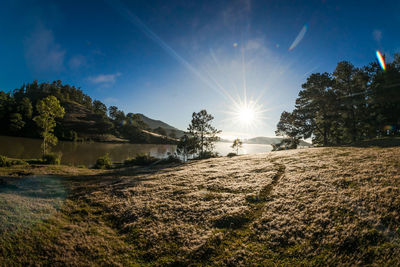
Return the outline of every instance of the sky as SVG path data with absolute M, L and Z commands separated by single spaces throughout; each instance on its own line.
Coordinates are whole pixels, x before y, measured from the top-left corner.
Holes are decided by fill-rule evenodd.
M 400 51 L 400 38 L 398 26 L 400 22 L 400 1 L 316 1 L 262 1 L 240 0 L 218 1 L 153 1 L 149 0 L 125 1 L 112 0 L 98 1 L 11 1 L 5 0 L 0 2 L 0 90 L 10 91 L 32 81 L 47 82 L 58 80 L 80 88 L 94 99 L 102 100 L 107 106 L 115 105 L 125 112 L 142 113 L 151 118 L 161 120 L 184 131 L 190 122 L 192 113 L 205 109 L 214 116 L 213 126 L 223 131 L 223 137 L 236 137 L 273 136 L 282 110 L 291 111 L 301 86 L 312 72 L 332 72 L 339 61 L 347 60 L 360 67 L 376 60 L 375 53 L 379 49 L 389 62 L 395 53 Z M 252 123 L 244 123 L 237 119 L 238 111 L 247 106 L 256 112 Z

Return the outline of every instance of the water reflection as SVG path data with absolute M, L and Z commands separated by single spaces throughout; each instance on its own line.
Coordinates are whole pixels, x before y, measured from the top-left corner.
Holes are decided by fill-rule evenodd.
M 55 152 L 62 152 L 62 164 L 83 165 L 90 166 L 94 164 L 97 158 L 109 152 L 112 161 L 123 161 L 129 157 L 133 157 L 138 154 L 149 154 L 154 157 L 161 158 L 166 157 L 168 152 L 172 153 L 176 150 L 176 146 L 172 145 L 139 144 L 123 144 L 101 143 L 87 143 L 73 142 L 59 141 L 58 145 L 52 150 Z M 36 139 L 16 137 L 0 136 L 0 155 L 5 155 L 9 157 L 26 159 L 31 158 L 40 158 L 41 154 L 41 148 L 40 150 L 41 141 L 40 139 Z
M 174 153 L 176 149 L 176 145 L 150 144 L 133 144 L 91 143 L 86 143 L 59 141 L 58 145 L 52 151 L 62 153 L 62 163 L 66 164 L 92 166 L 98 157 L 108 153 L 113 161 L 123 161 L 129 157 L 133 157 L 138 154 L 149 154 L 154 157 L 161 158 L 166 157 L 168 153 Z M 41 140 L 36 139 L 16 137 L 0 136 L 0 155 L 5 155 L 9 157 L 26 159 L 33 158 L 40 158 L 41 154 L 41 148 L 40 150 Z M 239 154 L 250 154 L 263 153 L 271 151 L 272 147 L 268 145 L 254 144 L 243 144 L 243 147 L 239 150 Z M 230 143 L 217 142 L 214 149 L 221 155 L 224 156 L 233 151 Z

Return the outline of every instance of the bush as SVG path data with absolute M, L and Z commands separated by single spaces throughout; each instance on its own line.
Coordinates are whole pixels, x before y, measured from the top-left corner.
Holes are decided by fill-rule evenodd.
M 61 154 L 59 153 L 48 153 L 50 154 L 45 154 L 42 158 L 44 164 L 57 165 L 59 165 L 61 161 Z
M 237 154 L 232 152 L 231 152 L 227 154 L 227 157 L 232 157 L 237 156 Z
M 25 165 L 29 164 L 24 160 L 18 159 L 14 159 L 10 161 L 11 165 Z
M 201 152 L 197 158 L 200 159 L 205 159 L 219 157 L 219 154 L 216 152 L 208 151 L 204 151 L 202 154 Z
M 128 159 L 124 161 L 124 165 L 127 166 L 135 166 L 133 165 L 142 166 L 146 166 L 151 164 L 157 161 L 158 159 L 149 155 L 137 155 L 136 157 L 132 159 Z
M 110 169 L 112 167 L 112 163 L 108 153 L 101 157 L 100 157 L 96 160 L 96 164 L 95 164 L 94 168 L 99 169 Z
M 27 163 L 26 161 L 18 159 L 10 159 L 5 156 L 0 155 L 0 167 L 9 167 L 13 165 L 26 165 Z
M 159 162 L 163 164 L 170 163 L 180 163 L 182 162 L 181 159 L 180 160 L 176 154 L 169 154 L 168 157 L 160 161 L 162 162 Z
M 11 165 L 10 162 L 6 156 L 4 156 L 0 155 L 0 167 L 9 167 Z

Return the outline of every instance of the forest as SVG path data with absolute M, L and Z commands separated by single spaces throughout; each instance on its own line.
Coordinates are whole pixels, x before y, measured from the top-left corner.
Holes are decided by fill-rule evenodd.
M 117 137 L 126 139 L 134 143 L 145 143 L 154 142 L 154 137 L 143 130 L 151 130 L 140 118 L 137 114 L 130 113 L 126 114 L 115 106 L 108 107 L 99 100 L 93 100 L 79 88 L 65 84 L 58 80 L 51 83 L 39 83 L 35 81 L 31 83 L 25 84 L 11 92 L 0 91 L 0 122 L 2 126 L 0 130 L 0 134 L 5 135 L 31 137 L 35 138 L 40 136 L 40 132 L 36 124 L 33 119 L 38 113 L 36 105 L 40 100 L 48 96 L 54 96 L 60 101 L 66 112 L 65 119 L 58 119 L 54 133 L 59 139 L 75 141 L 89 135 L 113 135 Z
M 377 61 L 362 67 L 355 67 L 351 62 L 343 61 L 338 63 L 333 73 L 315 73 L 310 75 L 302 86 L 295 103 L 295 109 L 291 112 L 284 111 L 277 126 L 276 134 L 286 136 L 290 142 L 295 143 L 300 139 L 312 138 L 313 144 L 326 146 L 350 144 L 387 136 L 400 136 L 400 55 L 395 53 L 393 61 L 379 65 Z

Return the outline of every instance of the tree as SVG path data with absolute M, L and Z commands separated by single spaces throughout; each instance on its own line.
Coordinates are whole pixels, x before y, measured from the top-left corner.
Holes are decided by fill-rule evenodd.
M 17 109 L 18 113 L 20 113 L 23 117 L 24 119 L 29 120 L 32 118 L 33 109 L 31 101 L 26 97 L 23 97 L 19 104 L 18 103 Z
M 102 103 L 102 102 L 98 100 L 94 100 L 93 103 L 93 111 L 98 114 L 100 114 L 104 116 L 108 115 L 107 114 L 107 109 L 106 105 Z
M 56 145 L 58 140 L 53 134 L 56 123 L 55 118 L 63 118 L 65 113 L 64 108 L 60 104 L 59 100 L 54 96 L 49 96 L 37 102 L 36 108 L 39 115 L 33 119 L 42 130 L 41 135 L 43 137 L 43 141 L 42 145 L 43 155 L 47 154 L 48 147 L 51 145 Z
M 22 116 L 20 113 L 12 113 L 10 116 L 10 126 L 9 124 L 10 131 L 14 132 L 18 132 L 19 131 L 25 126 L 25 122 L 23 121 Z
M 242 146 L 242 141 L 238 138 L 236 138 L 233 142 L 232 147 L 231 145 L 232 149 L 236 150 L 236 154 L 238 155 L 239 148 L 243 147 Z
M 204 157 L 207 153 L 212 151 L 214 147 L 214 143 L 220 138 L 216 135 L 222 131 L 218 130 L 211 125 L 211 121 L 215 118 L 210 114 L 208 114 L 206 110 L 202 110 L 197 113 L 193 111 L 191 123 L 188 128 L 189 134 L 195 139 L 199 153 L 200 158 Z
M 178 154 L 183 156 L 183 160 L 186 161 L 187 161 L 189 155 L 196 153 L 197 149 L 197 142 L 195 138 L 191 136 L 190 136 L 185 133 L 179 140 L 179 141 L 177 145 L 177 152 Z

